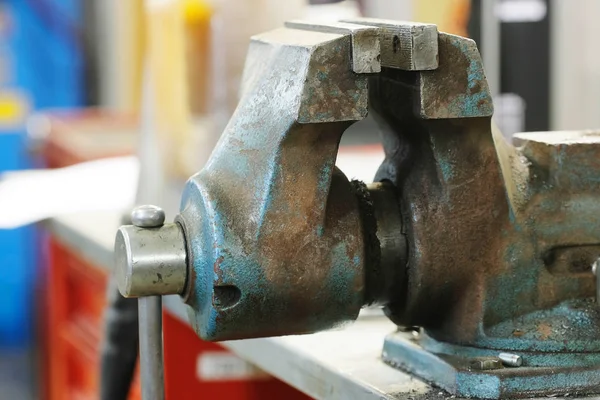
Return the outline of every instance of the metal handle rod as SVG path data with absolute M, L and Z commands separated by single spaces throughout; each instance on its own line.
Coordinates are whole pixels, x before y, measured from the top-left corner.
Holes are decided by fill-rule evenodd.
M 481 34 L 482 56 L 484 65 L 485 73 L 491 93 L 494 98 L 501 92 L 500 84 L 501 78 L 500 73 L 501 51 L 500 21 L 496 14 L 495 7 L 498 0 L 483 0 L 481 4 Z
M 162 296 L 150 296 L 138 298 L 139 322 L 140 369 L 141 376 L 142 396 L 142 400 L 164 400 L 165 396 L 164 391 L 164 369 L 162 331 Z

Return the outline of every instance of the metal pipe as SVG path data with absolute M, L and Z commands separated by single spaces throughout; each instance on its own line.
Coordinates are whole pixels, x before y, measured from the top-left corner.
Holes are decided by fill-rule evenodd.
M 164 392 L 163 353 L 162 328 L 162 296 L 150 296 L 138 298 L 139 320 L 140 371 L 141 376 L 142 392 L 142 400 L 164 400 L 165 396 Z
M 481 37 L 482 55 L 483 63 L 487 80 L 492 97 L 496 97 L 500 92 L 500 72 L 501 52 L 500 21 L 496 14 L 496 0 L 482 0 L 481 5 Z

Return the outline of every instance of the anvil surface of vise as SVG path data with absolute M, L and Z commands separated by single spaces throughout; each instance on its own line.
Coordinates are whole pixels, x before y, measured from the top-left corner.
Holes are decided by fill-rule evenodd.
M 189 179 L 176 221 L 159 228 L 122 227 L 117 235 L 116 250 L 122 293 L 130 297 L 179 293 L 189 306 L 189 319 L 200 337 L 213 341 L 308 333 L 331 328 L 355 319 L 363 306 L 380 306 L 400 328 L 386 339 L 382 354 L 383 360 L 459 396 L 487 398 L 524 397 L 565 393 L 600 393 L 600 309 L 595 301 L 597 284 L 591 267 L 600 255 L 600 136 L 595 132 L 552 132 L 517 134 L 518 148 L 508 143 L 492 125 L 493 104 L 479 53 L 473 40 L 436 31 L 436 25 L 368 19 L 325 24 L 291 21 L 283 28 L 252 37 L 243 78 L 240 102 L 205 168 Z M 369 114 L 373 115 L 382 136 L 385 158 L 371 184 L 350 180 L 334 165 L 342 133 L 351 125 Z M 523 361 L 521 366 L 502 364 L 499 353 L 509 353 Z

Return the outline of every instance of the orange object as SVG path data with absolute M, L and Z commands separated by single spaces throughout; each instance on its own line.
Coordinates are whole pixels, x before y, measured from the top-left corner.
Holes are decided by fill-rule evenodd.
M 48 400 L 97 399 L 99 392 L 99 361 L 104 309 L 106 304 L 107 271 L 85 260 L 81 254 L 56 240 L 50 239 L 48 261 L 48 267 L 45 271 L 42 290 L 45 301 L 41 308 L 42 312 L 40 316 L 44 327 L 41 340 L 43 348 L 42 397 Z M 135 151 L 137 140 L 137 117 L 96 109 L 77 109 L 49 113 L 40 116 L 38 122 L 43 129 L 47 129 L 47 137 L 41 150 L 46 165 L 51 168 L 65 167 L 78 163 L 107 157 L 129 155 Z M 139 381 L 135 383 L 129 400 L 140 399 Z
M 413 0 L 412 2 L 414 11 L 413 18 L 416 21 L 437 24 L 439 32 L 440 31 L 462 36 L 468 36 L 468 24 L 470 16 L 471 6 L 471 0 Z
M 49 113 L 40 116 L 38 121 L 48 132 L 43 146 L 41 150 L 47 166 L 51 168 L 57 168 L 69 166 L 78 163 L 102 158 L 129 155 L 134 153 L 137 147 L 139 122 L 137 116 L 117 113 L 99 109 L 81 109 Z
M 48 328 L 44 331 L 46 340 L 45 381 L 46 399 L 51 400 L 93 400 L 98 398 L 99 390 L 99 362 L 102 327 L 102 319 L 106 302 L 106 287 L 108 279 L 106 271 L 91 264 L 74 251 L 54 239 L 50 239 L 50 263 L 48 271 L 46 292 L 47 296 L 46 324 Z M 141 400 L 139 380 L 136 380 L 129 397 L 130 400 Z
M 163 312 L 163 319 L 166 398 L 180 400 L 214 399 L 229 400 L 263 400 L 270 399 L 307 400 L 311 398 L 281 381 L 261 371 L 255 367 L 239 358 L 221 346 L 217 344 L 200 340 L 189 326 L 167 312 Z

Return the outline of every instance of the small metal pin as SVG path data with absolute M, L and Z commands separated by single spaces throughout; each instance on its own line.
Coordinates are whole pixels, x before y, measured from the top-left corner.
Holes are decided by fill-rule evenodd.
M 598 265 L 600 263 L 600 259 L 598 259 L 593 263 L 592 267 L 592 271 L 595 276 L 596 284 L 596 302 L 600 304 L 600 273 Z
M 500 353 L 498 357 L 502 361 L 503 365 L 510 367 L 518 367 L 522 366 L 523 360 L 521 356 L 515 354 L 507 353 Z
M 164 400 L 164 367 L 162 333 L 162 296 L 150 296 L 138 298 L 139 328 L 140 372 L 142 387 L 142 400 Z M 132 225 L 142 228 L 159 228 L 163 226 L 165 221 L 165 211 L 157 206 L 143 205 L 134 209 L 131 214 Z
M 159 207 L 151 205 L 142 205 L 134 209 L 131 214 L 131 218 L 132 224 L 138 227 L 147 228 L 154 228 L 163 226 L 165 219 L 165 214 L 164 210 Z

